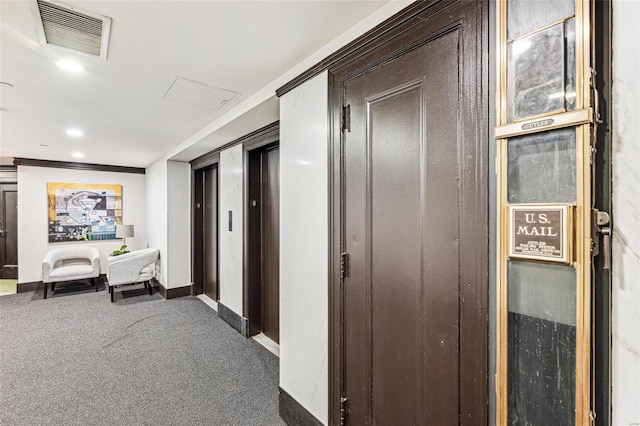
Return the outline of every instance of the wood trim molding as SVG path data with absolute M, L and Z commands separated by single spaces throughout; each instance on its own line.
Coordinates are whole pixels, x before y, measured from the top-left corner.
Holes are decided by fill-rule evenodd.
M 253 150 L 269 144 L 274 143 L 279 141 L 279 120 L 266 126 L 248 134 L 223 145 L 195 159 L 190 161 L 191 166 L 193 170 L 197 170 L 203 168 L 213 165 L 219 162 L 220 156 L 220 152 L 224 150 L 232 147 L 238 144 L 243 144 L 246 150 Z
M 46 160 L 22 158 L 14 158 L 13 162 L 15 166 L 24 166 L 43 167 L 78 170 L 89 171 L 98 171 L 123 173 L 140 174 L 145 174 L 145 169 L 136 167 L 120 166 L 87 163 L 83 163 L 59 161 Z
M 417 24 L 416 15 L 420 14 L 438 3 L 438 0 L 430 0 L 426 1 L 417 1 L 378 25 L 319 62 L 315 65 L 276 90 L 276 95 L 280 97 L 303 83 L 340 62 L 350 58 L 367 48 L 372 44 L 386 38 L 389 33 L 408 22 L 413 25 Z
M 277 121 L 242 138 L 241 141 L 247 151 L 256 149 L 279 141 L 280 137 L 279 132 L 280 128 L 279 125 L 279 121 Z
M 42 290 L 43 288 L 43 281 L 32 281 L 34 282 L 29 282 L 17 283 L 17 293 L 33 292 L 38 290 Z
M 219 163 L 220 159 L 220 151 L 214 150 L 195 159 L 190 162 L 192 170 L 197 170 L 209 167 Z
M 166 289 L 166 294 L 165 299 L 169 300 L 170 299 L 178 298 L 182 297 L 186 297 L 191 295 L 191 285 L 187 285 L 189 286 L 185 286 L 174 288 Z
M 279 140 L 279 120 L 241 137 L 225 144 L 189 162 L 191 163 L 192 169 L 199 169 L 219 162 L 219 153 L 222 151 L 239 144 L 243 144 L 249 149 L 254 149 L 262 145 L 260 145 L 264 140 L 268 140 L 265 144 L 275 142 Z
M 189 296 L 191 295 L 191 285 L 168 289 L 163 286 L 164 285 L 155 279 L 155 278 L 150 281 L 152 286 L 156 288 L 163 298 L 167 300 L 177 298 Z
M 167 299 L 166 294 L 166 288 L 158 281 L 154 278 L 153 277 L 150 281 L 151 286 L 156 288 L 157 290 L 161 295 L 164 299 Z
M 151 280 L 151 284 L 166 300 L 189 296 L 191 295 L 191 285 L 167 289 L 158 281 L 154 279 Z M 43 281 L 34 281 L 32 282 L 17 283 L 17 293 L 21 293 L 37 291 L 43 291 Z M 108 285 L 105 274 L 101 274 L 98 279 L 99 286 L 103 284 Z
M 321 426 L 324 424 L 319 420 L 283 389 L 279 386 L 279 412 L 280 416 L 287 425 L 306 426 Z

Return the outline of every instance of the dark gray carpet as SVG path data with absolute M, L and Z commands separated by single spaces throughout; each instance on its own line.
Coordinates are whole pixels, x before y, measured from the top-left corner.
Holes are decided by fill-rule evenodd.
M 8 425 L 284 425 L 278 414 L 278 358 L 254 341 L 245 339 L 217 317 L 216 313 L 198 299 L 191 297 L 165 301 L 156 292 L 152 297 L 139 291 L 134 297 L 117 294 L 116 303 L 110 303 L 107 291 L 58 293 L 45 301 L 40 293 L 24 293 L 0 297 L 0 424 Z

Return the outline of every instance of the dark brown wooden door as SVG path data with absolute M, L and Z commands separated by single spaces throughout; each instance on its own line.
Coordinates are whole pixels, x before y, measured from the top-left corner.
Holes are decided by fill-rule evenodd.
M 13 279 L 18 279 L 18 260 L 17 249 L 18 245 L 17 230 L 17 185 L 13 184 L 0 184 L 0 278 Z
M 249 335 L 254 335 L 261 332 L 274 341 L 279 343 L 279 177 L 279 149 L 276 143 L 248 151 L 248 197 L 249 205 L 247 213 L 247 245 L 246 250 L 247 258 L 246 279 L 247 303 L 245 311 L 249 321 Z
M 218 300 L 218 177 L 218 170 L 217 166 L 194 170 L 194 211 L 193 234 L 193 270 L 194 290 L 195 294 L 204 294 L 214 300 Z
M 204 294 L 214 300 L 218 300 L 218 171 L 217 167 L 205 169 L 203 179 L 203 190 L 204 194 L 203 207 L 203 261 L 203 274 Z
M 344 80 L 342 94 L 344 104 L 350 107 L 350 130 L 343 134 L 343 247 L 348 256 L 346 276 L 343 281 L 344 337 L 343 381 L 347 423 L 351 425 L 432 425 L 486 424 L 486 365 L 478 367 L 478 361 L 486 360 L 487 338 L 485 276 L 477 262 L 488 254 L 476 251 L 478 241 L 486 243 L 486 198 L 472 189 L 487 185 L 476 181 L 483 174 L 478 172 L 478 138 L 474 124 L 484 109 L 472 110 L 477 94 L 466 79 L 477 74 L 478 65 L 470 51 L 471 59 L 463 57 L 466 47 L 461 26 L 442 31 L 443 20 L 431 25 L 432 36 L 422 45 L 390 61 Z
M 261 172 L 262 180 L 262 207 L 261 211 L 262 217 L 262 240 L 261 244 L 262 260 L 262 332 L 275 342 L 279 342 L 279 186 L 279 148 L 275 147 L 262 153 L 262 168 Z

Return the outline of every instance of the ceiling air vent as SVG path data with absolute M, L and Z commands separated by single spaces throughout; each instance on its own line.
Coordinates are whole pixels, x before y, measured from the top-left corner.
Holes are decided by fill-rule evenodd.
M 39 21 L 38 30 L 41 42 L 45 44 L 49 44 L 90 55 L 96 55 L 106 60 L 111 18 L 80 10 L 57 3 L 38 0 L 33 0 L 32 6 Z

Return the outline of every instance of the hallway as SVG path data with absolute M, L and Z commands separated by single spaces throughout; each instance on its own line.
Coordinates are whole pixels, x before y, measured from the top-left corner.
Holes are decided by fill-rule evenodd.
M 41 292 L 29 292 L 0 298 L 0 424 L 15 425 L 257 425 L 284 425 L 278 414 L 278 358 L 253 340 L 244 338 L 219 319 L 213 310 L 194 296 L 165 301 L 158 293 L 132 296 L 132 291 L 111 305 L 105 292 L 62 293 L 44 301 Z

